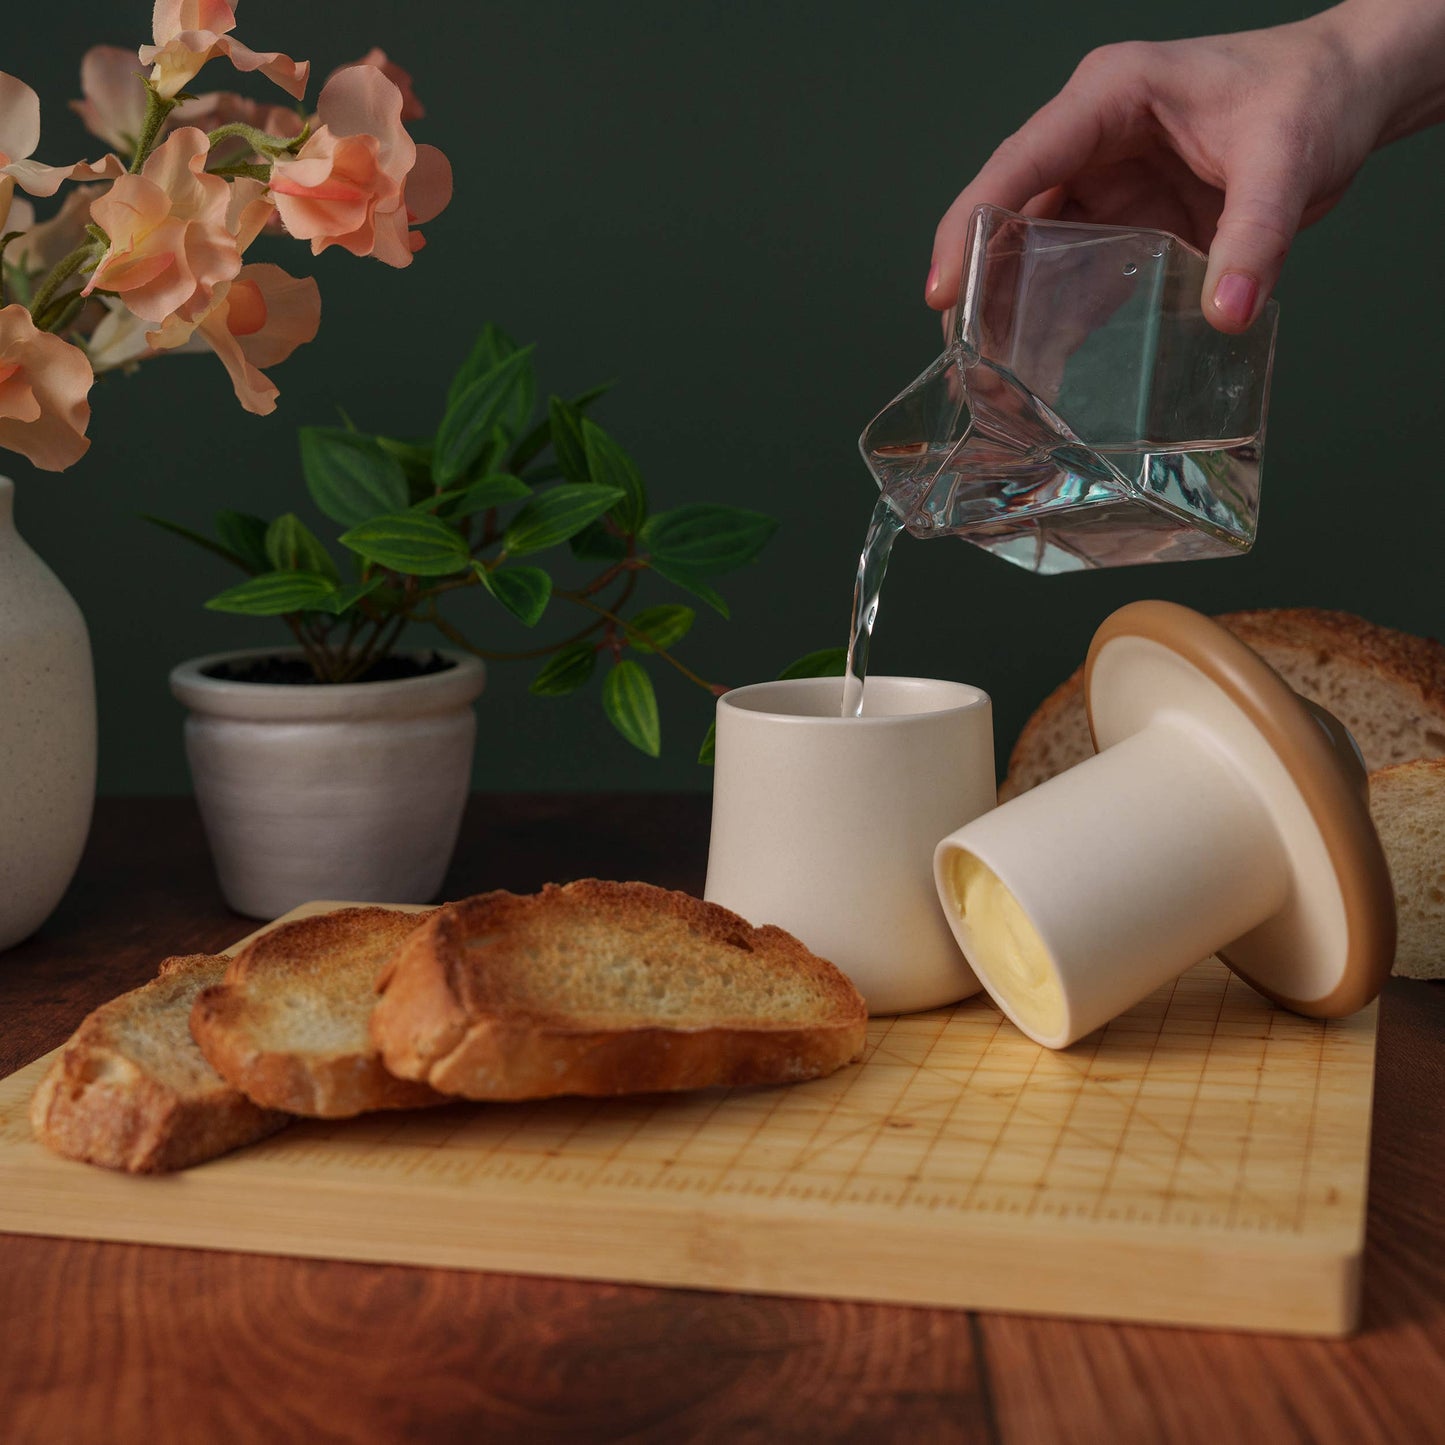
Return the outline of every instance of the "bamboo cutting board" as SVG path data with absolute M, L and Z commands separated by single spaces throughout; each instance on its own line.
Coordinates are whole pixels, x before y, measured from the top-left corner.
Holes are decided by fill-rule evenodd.
M 949 1010 L 872 1022 L 865 1061 L 829 1078 L 791 1087 L 624 1099 L 485 1105 L 300 1123 L 268 1141 L 176 1176 L 137 1179 L 54 1158 L 31 1138 L 27 1101 L 50 1056 L 0 1082 L 0 1231 L 245 1251 L 520 1272 L 674 1285 L 1319 1334 L 1348 1333 L 1358 1318 L 1377 1004 L 1346 1021 L 1320 1022 L 1279 1011 L 1211 959 L 1072 1049 L 1056 1054 L 1030 1043 L 982 996 Z

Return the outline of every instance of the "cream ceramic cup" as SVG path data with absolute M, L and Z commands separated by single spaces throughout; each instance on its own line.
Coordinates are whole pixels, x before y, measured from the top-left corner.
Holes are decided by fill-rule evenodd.
M 904 1013 L 949 1005 L 980 990 L 944 917 L 933 882 L 932 857 L 938 840 L 994 806 L 996 796 L 990 697 L 975 687 L 950 681 L 901 677 L 869 677 L 862 717 L 840 717 L 842 679 L 834 677 L 769 682 L 733 689 L 718 700 L 711 843 L 705 896 L 759 925 L 778 924 L 848 974 L 876 1014 Z

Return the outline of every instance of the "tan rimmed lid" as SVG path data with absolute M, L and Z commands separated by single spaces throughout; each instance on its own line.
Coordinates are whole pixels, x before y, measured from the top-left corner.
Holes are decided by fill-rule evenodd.
M 1366 774 L 1348 731 L 1328 713 L 1299 697 L 1259 656 L 1222 627 L 1188 608 L 1159 600 L 1129 604 L 1105 620 L 1094 636 L 1084 670 L 1085 702 L 1095 749 L 1105 749 L 1167 714 L 1181 715 L 1230 756 L 1240 776 L 1265 800 L 1276 822 L 1290 875 L 1289 897 L 1278 915 L 1217 952 L 1219 957 L 1254 988 L 1287 1008 L 1316 1017 L 1340 1017 L 1354 1012 L 1376 997 L 1389 973 L 1395 947 L 1395 912 L 1390 876 L 1369 812 Z

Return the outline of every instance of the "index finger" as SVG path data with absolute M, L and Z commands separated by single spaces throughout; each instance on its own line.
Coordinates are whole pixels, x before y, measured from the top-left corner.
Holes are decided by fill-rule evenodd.
M 984 203 L 1019 212 L 1035 197 L 1067 182 L 1095 156 L 1102 139 L 1100 108 L 1094 97 L 1068 86 L 998 146 L 984 166 L 950 206 L 936 228 L 930 284 L 925 297 L 927 304 L 938 310 L 953 305 L 957 299 L 969 220 L 975 208 Z

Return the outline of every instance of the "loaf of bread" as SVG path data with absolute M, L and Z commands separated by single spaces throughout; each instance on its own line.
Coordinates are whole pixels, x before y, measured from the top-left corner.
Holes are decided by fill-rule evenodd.
M 290 1121 L 288 1114 L 261 1108 L 224 1081 L 205 1060 L 190 1035 L 188 1022 L 194 999 L 205 988 L 220 981 L 230 960 L 199 955 L 167 959 L 156 979 L 97 1008 L 83 1022 L 46 1073 L 32 1098 L 31 1119 L 37 1137 L 49 1148 L 67 1157 L 128 1172 L 153 1173 L 185 1168 L 274 1133 Z
M 367 1031 L 377 977 L 394 950 L 427 918 L 427 914 L 358 906 L 296 920 L 267 931 L 238 953 L 221 979 L 198 995 L 191 1016 L 191 1030 L 206 1059 L 228 1082 L 258 1104 L 311 1117 L 347 1117 L 371 1110 L 418 1107 L 443 1101 L 423 1084 L 397 1079 L 384 1068 Z
M 1445 759 L 1405 762 L 1371 774 L 1371 812 L 1386 855 L 1396 897 L 1397 943 L 1393 973 L 1419 979 L 1445 979 Z
M 1293 689 L 1332 712 L 1352 732 L 1371 771 L 1413 759 L 1445 757 L 1445 645 L 1379 626 L 1345 612 L 1300 608 L 1235 612 L 1216 619 L 1264 658 Z M 1015 797 L 1093 754 L 1083 700 L 1082 667 L 1042 702 L 1022 730 L 1010 757 L 1008 773 L 999 791 L 1000 802 Z
M 525 896 L 495 891 L 442 908 L 404 942 L 382 976 L 371 1032 L 389 1071 L 445 1093 L 475 1099 L 520 1100 L 567 1094 L 603 1095 L 792 1082 L 826 1074 L 859 1057 L 865 1044 L 866 1006 L 845 976 L 776 926 L 757 928 L 717 905 L 645 884 L 588 879 Z

